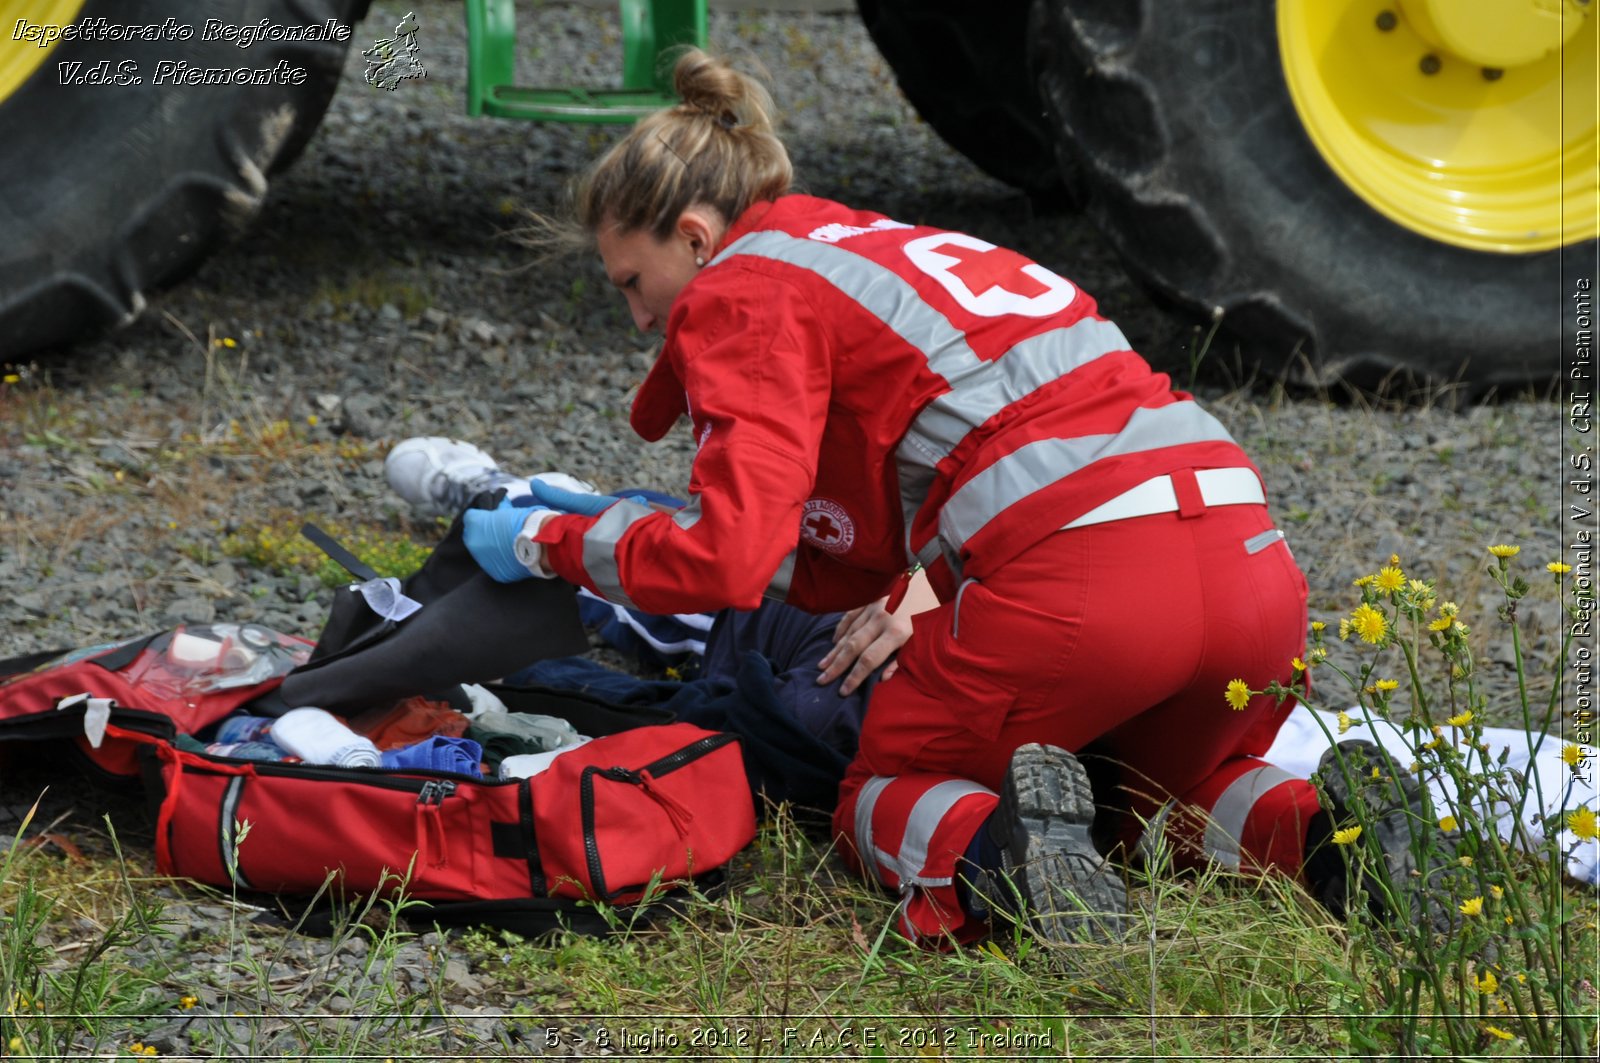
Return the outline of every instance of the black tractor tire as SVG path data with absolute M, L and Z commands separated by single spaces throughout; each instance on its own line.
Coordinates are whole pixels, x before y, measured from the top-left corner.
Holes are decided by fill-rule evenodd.
M 901 90 L 918 113 L 940 137 L 990 175 L 1007 184 L 1059 204 L 1063 195 L 1063 178 L 1057 166 L 1052 133 L 1026 65 L 1028 0 L 999 0 L 975 5 L 967 0 L 858 0 L 858 9 L 869 34 L 894 73 Z
M 179 5 L 167 0 L 87 0 L 77 22 L 98 18 L 122 27 L 175 22 L 194 31 L 188 40 L 60 40 L 33 74 L 0 104 L 0 345 L 4 359 L 67 345 L 126 324 L 142 313 L 148 295 L 187 276 L 223 243 L 243 232 L 265 201 L 268 175 L 282 169 L 308 142 L 332 98 L 358 20 L 371 0 L 227 0 Z M 256 41 L 245 49 L 226 39 L 202 40 L 209 19 L 228 25 L 307 27 L 331 19 L 353 31 L 347 41 Z M 184 84 L 170 74 L 157 85 L 158 63 L 169 60 L 202 68 L 284 72 L 270 84 Z M 72 75 L 94 71 L 111 78 L 140 78 L 139 83 L 71 84 Z
M 1299 119 L 1282 70 L 1273 0 L 1156 3 L 1149 0 L 1035 0 L 1030 31 L 1033 67 L 1063 162 L 1081 173 L 1086 210 L 1134 275 L 1162 301 L 1222 330 L 1210 353 L 1232 374 L 1240 366 L 1258 382 L 1276 380 L 1319 388 L 1338 382 L 1368 391 L 1465 395 L 1549 388 L 1575 342 L 1575 316 L 1567 304 L 1576 277 L 1593 277 L 1596 248 L 1592 240 L 1537 254 L 1494 254 L 1445 244 L 1393 223 L 1356 196 L 1323 160 Z

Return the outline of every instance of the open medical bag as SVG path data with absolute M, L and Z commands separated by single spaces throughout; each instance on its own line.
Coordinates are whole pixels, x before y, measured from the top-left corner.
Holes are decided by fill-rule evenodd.
M 440 923 L 490 923 L 529 934 L 561 925 L 598 932 L 607 925 L 586 902 L 631 905 L 657 884 L 668 887 L 719 869 L 755 836 L 753 805 L 737 737 L 663 719 L 659 710 L 623 709 L 570 691 L 485 685 L 511 711 L 558 716 L 592 740 L 561 753 L 532 778 L 501 779 L 419 769 L 389 770 L 236 759 L 197 751 L 178 735 L 201 736 L 240 707 L 267 715 L 327 697 L 324 707 L 349 715 L 419 694 L 461 701 L 443 682 L 489 680 L 540 657 L 566 655 L 587 647 L 568 585 L 543 581 L 506 587 L 463 565 L 459 520 L 426 567 L 392 592 L 423 604 L 408 620 L 379 616 L 357 585 L 341 590 L 317 645 L 253 625 L 194 625 L 127 642 L 0 662 L 0 740 L 68 737 L 100 773 L 142 780 L 155 813 L 157 869 L 221 887 L 294 895 L 387 893 L 400 885 Z

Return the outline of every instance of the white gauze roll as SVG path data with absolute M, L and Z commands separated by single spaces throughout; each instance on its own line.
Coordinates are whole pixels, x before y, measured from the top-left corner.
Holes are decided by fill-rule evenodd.
M 379 750 L 370 740 L 354 732 L 329 712 L 316 707 L 300 707 L 292 710 L 277 719 L 271 730 L 272 740 L 289 753 L 310 764 L 350 767 L 377 767 L 381 761 Z

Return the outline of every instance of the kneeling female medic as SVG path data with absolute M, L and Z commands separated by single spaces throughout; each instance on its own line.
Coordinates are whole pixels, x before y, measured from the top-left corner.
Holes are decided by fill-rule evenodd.
M 1233 678 L 1257 688 L 1290 680 L 1290 662 L 1305 646 L 1306 583 L 1269 515 L 1259 472 L 1221 424 L 1136 354 L 1087 293 L 1053 271 L 976 237 L 915 225 L 790 191 L 792 171 L 763 86 L 719 60 L 692 49 L 674 67 L 680 104 L 646 118 L 591 168 L 577 191 L 577 221 L 642 330 L 664 329 L 665 345 L 632 404 L 632 428 L 652 441 L 687 416 L 698 445 L 684 508 L 674 514 L 622 500 L 595 514 L 561 512 L 562 493 L 532 486 L 548 507 L 468 511 L 467 545 L 497 579 L 559 576 L 619 603 L 659 613 L 755 607 L 765 594 L 817 612 L 864 607 L 892 614 L 919 566 L 938 601 L 916 616 L 893 675 L 877 687 L 833 823 L 848 861 L 903 898 L 899 926 L 908 937 L 969 939 L 986 931 L 992 916 L 1022 913 L 1054 940 L 1119 927 L 1125 887 L 1089 840 L 1095 809 L 1079 752 L 1116 769 L 1100 796 L 1122 813 L 1121 840 L 1130 847 L 1168 801 L 1208 815 L 1159 816 L 1168 831 L 1191 834 L 1190 856 L 1299 874 L 1316 799 L 1312 786 L 1259 760 L 1290 707 L 1262 697 L 1233 712 L 1222 695 Z

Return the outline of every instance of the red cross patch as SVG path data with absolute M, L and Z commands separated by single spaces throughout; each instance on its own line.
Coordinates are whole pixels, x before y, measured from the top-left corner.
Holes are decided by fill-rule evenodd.
M 855 524 L 843 507 L 829 499 L 814 498 L 807 501 L 803 508 L 800 531 L 800 539 L 830 554 L 845 554 L 852 548 L 855 538 Z

